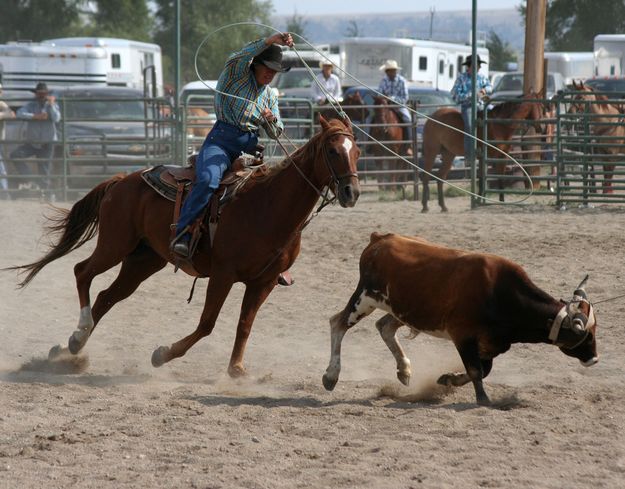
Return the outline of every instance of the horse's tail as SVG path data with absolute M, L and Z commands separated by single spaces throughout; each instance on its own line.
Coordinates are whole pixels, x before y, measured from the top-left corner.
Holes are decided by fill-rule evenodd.
M 70 210 L 55 208 L 55 215 L 46 217 L 49 221 L 45 235 L 61 234 L 60 239 L 51 248 L 44 257 L 35 262 L 25 265 L 10 267 L 5 270 L 17 270 L 21 273 L 28 272 L 24 280 L 18 284 L 19 288 L 25 287 L 46 265 L 80 247 L 95 236 L 98 230 L 100 205 L 104 197 L 111 187 L 125 177 L 122 175 L 116 175 L 110 179 L 97 185 L 84 197 L 73 205 Z

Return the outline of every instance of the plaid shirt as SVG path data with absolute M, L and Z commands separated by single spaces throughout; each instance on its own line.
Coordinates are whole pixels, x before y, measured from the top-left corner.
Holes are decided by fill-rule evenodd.
M 462 72 L 457 78 L 451 92 L 453 99 L 458 103 L 463 106 L 471 104 L 471 83 L 472 81 L 471 74 L 467 72 Z M 488 77 L 478 72 L 476 76 L 476 81 L 478 89 L 478 92 L 483 89 L 485 90 L 486 94 L 492 93 L 492 87 Z M 479 110 L 483 110 L 484 104 L 478 94 L 477 103 L 477 107 Z
M 387 75 L 382 79 L 378 88 L 378 91 L 400 104 L 405 104 L 408 99 L 408 91 L 405 78 L 398 73 L 392 81 Z
M 270 137 L 275 138 L 280 135 L 284 127 L 280 117 L 277 97 L 272 89 L 265 85 L 259 86 L 251 69 L 251 63 L 253 58 L 267 48 L 264 38 L 247 44 L 243 49 L 232 54 L 227 61 L 223 70 L 218 79 L 217 90 L 244 98 L 242 100 L 217 93 L 215 97 L 215 110 L 217 119 L 240 128 L 245 131 L 256 132 L 261 125 L 267 132 Z M 276 118 L 276 122 L 269 125 L 261 115 L 263 108 L 269 108 Z

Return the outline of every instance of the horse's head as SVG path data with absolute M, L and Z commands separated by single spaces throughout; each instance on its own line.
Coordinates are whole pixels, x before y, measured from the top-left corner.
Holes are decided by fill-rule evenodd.
M 364 101 L 359 91 L 355 91 L 355 92 L 348 95 L 344 98 L 343 103 L 344 112 L 347 114 L 350 119 L 356 121 L 360 122 L 364 122 L 365 118 L 365 110 L 362 106 L 364 105 Z
M 356 144 L 349 119 L 342 120 L 336 119 L 328 121 L 320 115 L 319 120 L 321 127 L 320 139 L 321 143 L 321 157 L 326 164 L 316 166 L 317 179 L 322 182 L 329 182 L 330 187 L 336 195 L 342 207 L 353 207 L 360 196 L 360 189 L 357 171 L 357 162 L 360 155 L 360 150 Z
M 588 111 L 590 104 L 587 102 L 592 102 L 596 100 L 596 96 L 592 87 L 586 85 L 581 81 L 577 82 L 573 79 L 572 87 L 577 92 L 573 98 L 570 106 L 567 112 L 572 114 L 579 113 L 583 113 Z

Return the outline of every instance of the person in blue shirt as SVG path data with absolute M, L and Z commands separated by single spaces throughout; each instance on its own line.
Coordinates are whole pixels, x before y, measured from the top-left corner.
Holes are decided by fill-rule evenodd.
M 215 110 L 217 121 L 207 136 L 197 157 L 195 165 L 196 180 L 191 192 L 184 202 L 176 227 L 176 236 L 170 245 L 172 252 L 180 257 L 189 258 L 189 244 L 190 240 L 189 227 L 208 203 L 213 193 L 218 187 L 224 174 L 231 164 L 242 152 L 253 154 L 258 142 L 258 133 L 261 126 L 270 138 L 277 139 L 285 128 L 280 118 L 277 96 L 269 86 L 276 73 L 288 71 L 282 64 L 282 52 L 281 45 L 292 46 L 294 41 L 289 33 L 278 33 L 265 39 L 260 39 L 248 44 L 241 50 L 232 54 L 228 59 L 218 80 L 215 101 Z M 231 97 L 226 94 L 234 95 L 239 98 Z
M 27 175 L 29 171 L 27 164 L 21 160 L 34 156 L 39 159 L 39 172 L 42 177 L 42 188 L 49 190 L 51 183 L 52 163 L 54 142 L 58 139 L 56 125 L 61 119 L 61 113 L 54 96 L 50 95 L 46 84 L 40 81 L 35 87 L 35 99 L 22 107 L 17 112 L 17 118 L 27 120 L 25 138 L 28 142 L 19 146 L 11 152 L 10 159 L 19 161 L 13 161 L 14 166 L 21 175 Z
M 408 100 L 408 91 L 406 79 L 397 73 L 401 69 L 396 60 L 389 59 L 379 68 L 386 73 L 379 85 L 378 91 L 400 105 L 394 106 L 393 109 L 396 112 L 402 123 L 407 124 L 403 126 L 404 136 L 404 140 L 411 141 L 411 129 L 410 124 L 412 120 L 408 108 L 404 106 Z M 406 155 L 412 156 L 412 148 L 410 143 L 407 143 Z
M 473 64 L 471 55 L 468 55 L 462 65 L 467 67 L 466 71 L 459 74 L 451 91 L 452 98 L 461 106 L 461 112 L 464 123 L 464 129 L 466 133 L 472 134 L 471 117 L 472 77 Z M 477 110 L 484 110 L 484 98 L 488 95 L 492 93 L 492 87 L 488 77 L 479 72 L 479 67 L 487 62 L 482 61 L 479 55 L 477 55 L 477 63 L 478 71 L 476 75 L 477 95 Z M 473 160 L 473 139 L 465 134 L 464 141 L 465 160 Z

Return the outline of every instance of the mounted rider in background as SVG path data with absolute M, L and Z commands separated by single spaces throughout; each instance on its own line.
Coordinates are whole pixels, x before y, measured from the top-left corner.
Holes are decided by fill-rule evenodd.
M 176 227 L 176 236 L 170 245 L 172 252 L 184 258 L 189 258 L 190 226 L 208 203 L 213 193 L 218 187 L 225 172 L 229 169 L 231 164 L 242 152 L 253 154 L 257 145 L 259 130 L 261 126 L 270 138 L 277 139 L 284 129 L 279 113 L 277 96 L 268 85 L 273 79 L 277 72 L 286 72 L 289 68 L 282 67 L 282 52 L 281 45 L 292 46 L 294 41 L 289 33 L 278 33 L 267 38 L 252 42 L 230 56 L 218 80 L 215 107 L 217 121 L 207 136 L 196 159 L 195 168 L 196 178 L 193 188 L 184 203 Z
M 379 84 L 378 91 L 389 98 L 398 105 L 391 107 L 403 124 L 403 138 L 407 142 L 406 154 L 411 157 L 413 153 L 411 143 L 411 129 L 410 124 L 412 120 L 409 110 L 405 106 L 408 101 L 408 91 L 406 79 L 397 73 L 401 69 L 396 60 L 389 59 L 380 67 L 380 71 L 384 71 L 385 75 Z

